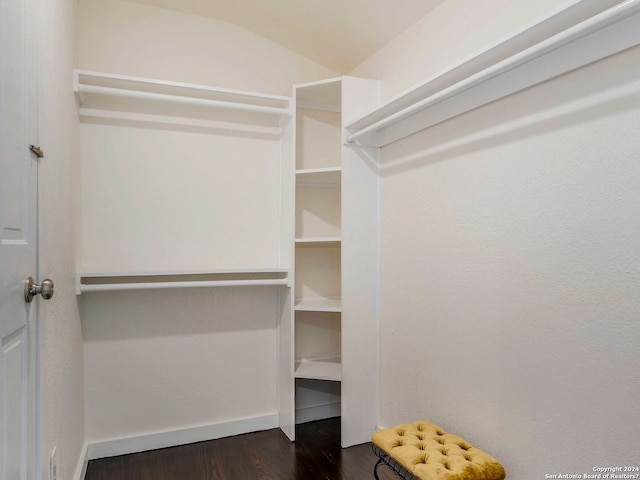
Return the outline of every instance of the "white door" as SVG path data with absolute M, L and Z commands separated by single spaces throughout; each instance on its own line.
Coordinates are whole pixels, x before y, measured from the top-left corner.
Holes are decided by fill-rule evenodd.
M 37 181 L 38 159 L 29 149 L 30 144 L 36 144 L 35 129 L 36 123 L 34 93 L 35 78 L 31 75 L 33 58 L 26 30 L 29 2 L 24 0 L 0 0 L 0 480 L 35 480 L 38 463 L 38 427 L 36 423 L 37 363 L 36 302 L 26 304 L 24 296 L 24 279 L 29 276 L 36 278 L 37 244 Z

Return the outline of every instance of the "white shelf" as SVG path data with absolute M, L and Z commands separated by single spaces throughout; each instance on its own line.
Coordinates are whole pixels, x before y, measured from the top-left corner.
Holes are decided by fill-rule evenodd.
M 299 186 L 326 187 L 340 187 L 341 183 L 341 179 L 342 167 L 329 167 L 327 168 L 306 169 L 300 170 L 296 170 L 296 184 Z
M 73 86 L 79 106 L 80 118 L 85 121 L 99 121 L 103 123 L 138 124 L 159 124 L 183 129 L 244 130 L 249 131 L 251 126 L 263 134 L 277 134 L 281 132 L 280 126 L 285 118 L 291 115 L 290 107 L 291 99 L 287 97 L 176 82 L 79 70 L 74 70 Z
M 341 237 L 307 237 L 305 238 L 296 238 L 295 243 L 297 247 L 308 248 L 320 248 L 339 247 L 341 244 Z
M 297 108 L 337 112 L 341 112 L 341 78 L 333 78 L 302 84 L 296 85 Z
M 297 299 L 294 307 L 296 311 L 323 312 L 342 312 L 342 303 L 340 298 L 327 298 L 317 297 L 315 298 L 307 298 Z
M 84 272 L 76 274 L 76 294 L 105 291 L 139 290 L 154 289 L 179 288 L 225 287 L 236 286 L 289 286 L 289 269 L 273 268 L 275 269 L 241 269 L 194 271 L 152 272 Z
M 335 381 L 341 381 L 342 377 L 342 364 L 338 361 L 330 361 L 333 360 L 339 360 L 339 358 L 337 357 L 333 359 L 329 358 L 320 360 L 304 359 L 296 363 L 295 378 L 304 379 L 309 379 Z
M 364 146 L 381 147 L 474 109 L 624 50 L 640 44 L 640 0 L 628 0 L 593 16 L 589 2 L 579 2 L 514 35 L 450 69 L 423 82 L 346 126 L 346 142 Z

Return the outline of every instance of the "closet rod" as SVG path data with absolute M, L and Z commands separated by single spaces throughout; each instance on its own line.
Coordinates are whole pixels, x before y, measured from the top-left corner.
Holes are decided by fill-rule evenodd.
M 264 279 L 242 280 L 197 281 L 173 282 L 116 283 L 108 284 L 80 284 L 80 293 L 103 291 L 145 290 L 154 289 L 179 288 L 225 287 L 242 286 L 288 286 L 288 278 L 281 279 Z
M 130 98 L 165 101 L 169 102 L 231 109 L 281 115 L 290 115 L 289 108 L 272 107 L 260 105 L 214 100 L 199 98 L 133 90 L 115 88 L 91 85 L 85 85 L 81 84 L 77 87 L 79 93 L 103 95 Z
M 351 144 L 364 135 L 378 131 L 405 120 L 412 115 L 422 112 L 430 107 L 471 89 L 500 75 L 513 70 L 529 62 L 533 62 L 554 51 L 559 50 L 604 28 L 640 12 L 640 0 L 627 0 L 619 4 L 546 39 L 488 67 L 483 70 L 470 72 L 466 78 L 426 97 L 381 119 L 361 129 L 346 135 L 345 144 Z M 545 80 L 560 73 L 548 74 Z M 349 133 L 349 125 L 345 128 Z

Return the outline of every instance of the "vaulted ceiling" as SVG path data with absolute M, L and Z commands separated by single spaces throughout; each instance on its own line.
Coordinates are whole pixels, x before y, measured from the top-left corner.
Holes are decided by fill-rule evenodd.
M 133 0 L 141 3 L 230 22 L 249 30 L 303 56 L 315 61 L 338 73 L 347 73 L 397 35 L 421 18 L 443 0 Z

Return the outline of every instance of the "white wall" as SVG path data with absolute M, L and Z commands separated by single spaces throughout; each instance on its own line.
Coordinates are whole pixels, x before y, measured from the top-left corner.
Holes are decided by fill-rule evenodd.
M 640 104 L 638 66 L 640 49 L 636 48 L 460 117 L 383 148 L 381 166 L 381 350 L 380 423 L 384 426 L 424 418 L 462 435 L 503 462 L 510 478 L 544 478 L 545 473 L 591 474 L 593 467 L 637 463 L 637 426 L 640 421 L 637 399 L 640 390 L 639 325 L 640 258 L 638 254 L 640 191 L 639 141 Z M 386 63 L 388 90 L 412 80 L 412 67 L 422 57 L 407 54 L 403 61 L 390 61 L 388 52 L 414 49 L 415 44 L 399 39 L 361 67 L 357 73 L 376 75 Z M 420 52 L 454 50 L 446 32 L 470 20 L 459 15 L 449 19 Z M 476 24 L 492 20 L 490 9 L 476 12 Z M 478 33 L 471 29 L 460 41 L 468 44 Z M 518 2 L 518 8 L 533 8 L 535 2 Z M 442 8 L 451 9 L 461 2 L 445 2 Z M 430 26 L 437 16 L 423 21 Z
M 85 346 L 86 433 L 91 456 L 159 446 L 167 438 L 189 441 L 228 432 L 229 423 L 247 429 L 277 426 L 277 331 L 282 307 L 276 287 L 247 287 L 211 289 L 88 294 L 82 296 Z M 281 259 L 281 221 L 279 153 L 282 146 L 278 139 L 213 133 L 184 132 L 82 123 L 80 140 L 82 161 L 82 269 L 143 271 L 288 266 L 289 259 Z M 236 89 L 290 95 L 292 84 L 336 76 L 332 72 L 232 24 L 118 0 L 81 0 L 80 5 L 80 68 Z
M 82 468 L 84 436 L 83 344 L 80 317 L 74 284 L 77 237 L 79 185 L 78 136 L 77 110 L 71 86 L 71 73 L 77 62 L 77 2 L 70 0 L 38 1 L 40 9 L 37 35 L 40 53 L 38 123 L 40 145 L 46 154 L 40 162 L 39 179 L 39 271 L 41 278 L 49 277 L 55 281 L 55 296 L 49 301 L 39 300 L 41 389 L 42 455 L 42 479 L 49 479 L 49 453 L 56 446 L 59 479 L 70 480 L 78 478 Z
M 268 287 L 213 288 L 207 291 L 167 290 L 160 294 L 152 291 L 93 294 L 85 300 L 85 346 L 87 381 L 87 434 L 90 442 L 118 439 L 210 425 L 254 417 L 270 416 L 276 414 L 276 336 L 278 301 L 275 288 Z
M 279 266 L 280 240 L 280 145 L 278 139 L 175 131 L 82 123 L 80 149 L 82 159 L 82 250 L 80 263 L 83 271 L 105 272 L 145 272 L 241 268 L 270 268 Z
M 240 90 L 246 90 L 290 96 L 293 83 L 301 83 L 336 76 L 336 73 L 259 36 L 230 23 L 119 0 L 80 0 L 80 64 L 83 69 L 202 84 Z

